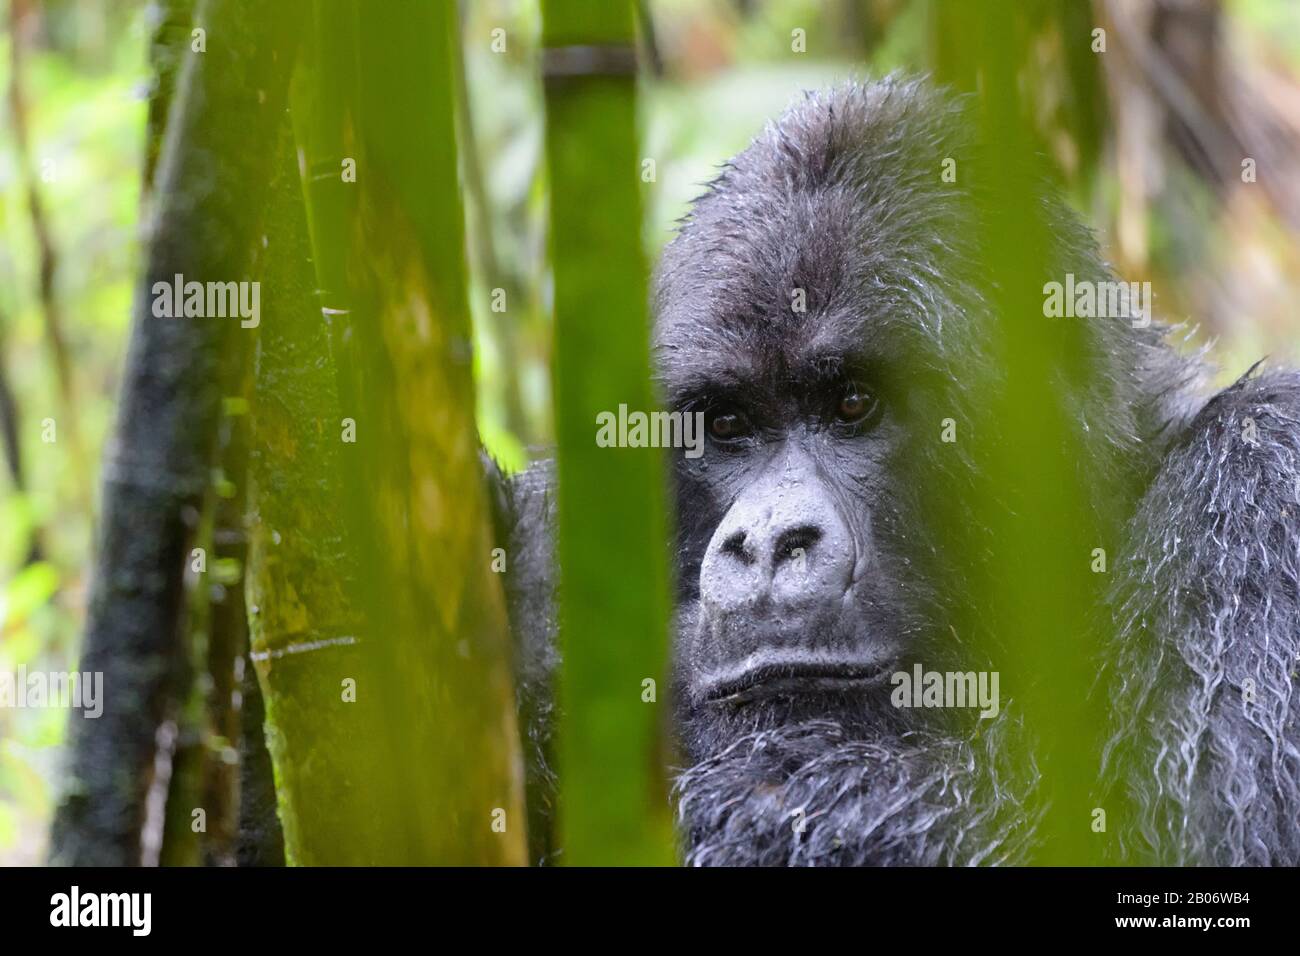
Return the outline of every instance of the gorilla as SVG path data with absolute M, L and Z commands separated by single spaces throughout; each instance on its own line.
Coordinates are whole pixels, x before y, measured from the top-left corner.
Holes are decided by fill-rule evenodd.
M 967 103 L 926 81 L 895 77 L 806 95 L 721 169 L 664 252 L 653 283 L 654 355 L 665 405 L 704 416 L 708 447 L 699 459 L 674 454 L 676 612 L 672 665 L 673 729 L 682 764 L 673 793 L 685 860 L 694 865 L 949 865 L 1018 863 L 1031 858 L 1043 813 L 1043 775 L 1026 740 L 1036 733 L 1010 699 L 991 717 L 969 709 L 897 707 L 896 675 L 924 668 L 957 673 L 1013 670 L 998 654 L 997 624 L 982 613 L 990 500 L 986 457 L 997 440 L 942 442 L 940 423 L 950 419 L 968 434 L 997 435 L 991 400 L 1005 384 L 995 347 L 996 298 L 982 269 L 979 170 L 948 183 L 939 174 L 944 157 L 971 156 L 976 145 Z M 1257 370 L 1212 396 L 1202 360 L 1175 352 L 1160 324 L 1141 321 L 1129 302 L 1122 316 L 1040 320 L 1068 324 L 1073 366 L 1050 372 L 1069 433 L 1062 438 L 1087 471 L 1085 520 L 1096 541 L 1115 542 L 1111 567 L 1096 589 L 1097 681 L 1079 692 L 1102 694 L 1111 720 L 1096 732 L 1097 806 L 1123 807 L 1106 838 L 1113 863 L 1263 865 L 1300 864 L 1300 590 L 1300 374 Z M 506 591 L 516 635 L 534 855 L 554 853 L 544 834 L 555 783 L 548 756 L 554 714 L 548 689 L 558 661 L 553 602 L 551 465 L 543 464 L 496 484 L 499 531 L 514 557 Z M 1023 178 L 1050 245 L 1039 253 L 1049 273 L 1029 280 L 1115 281 L 1091 234 L 1045 179 Z

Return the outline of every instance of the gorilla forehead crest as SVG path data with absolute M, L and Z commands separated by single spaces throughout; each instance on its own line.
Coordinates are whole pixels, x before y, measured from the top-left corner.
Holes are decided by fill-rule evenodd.
M 727 164 L 693 205 L 661 259 L 655 281 L 656 347 L 662 374 L 671 392 L 690 387 L 694 372 L 713 374 L 718 357 L 758 379 L 783 374 L 782 360 L 792 355 L 817 356 L 858 351 L 875 340 L 937 334 L 956 297 L 971 285 L 958 270 L 970 257 L 960 245 L 968 205 L 961 187 L 939 181 L 943 160 L 963 154 L 968 137 L 959 101 L 919 82 L 890 79 L 868 86 L 853 84 L 806 95 Z

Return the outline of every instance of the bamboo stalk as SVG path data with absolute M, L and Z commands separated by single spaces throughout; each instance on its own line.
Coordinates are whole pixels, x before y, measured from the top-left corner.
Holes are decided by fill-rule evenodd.
M 562 655 L 559 744 L 562 861 L 573 865 L 665 863 L 674 859 L 668 803 L 656 765 L 655 736 L 666 697 L 664 679 L 669 614 L 663 460 L 657 450 L 596 447 L 595 416 L 623 405 L 649 411 L 655 403 L 650 381 L 646 267 L 641 242 L 642 211 L 638 182 L 633 6 L 626 1 L 592 5 L 574 0 L 549 0 L 543 5 L 546 54 L 546 148 L 551 190 L 551 253 L 555 291 L 555 412 L 558 442 L 558 496 Z M 656 682 L 655 702 L 646 701 L 647 679 Z

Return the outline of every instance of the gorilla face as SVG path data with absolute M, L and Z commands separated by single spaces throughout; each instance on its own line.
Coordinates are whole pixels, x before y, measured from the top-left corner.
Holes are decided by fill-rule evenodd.
M 740 720 L 750 726 L 788 718 L 790 713 L 861 712 L 864 696 L 878 694 L 921 616 L 909 598 L 918 590 L 908 576 L 924 571 L 902 551 L 897 529 L 920 524 L 908 511 L 894 464 L 907 437 L 906 408 L 882 353 L 868 354 L 859 335 L 835 342 L 818 335 L 815 324 L 795 320 L 774 343 L 771 327 L 759 324 L 724 355 L 675 353 L 677 360 L 709 371 L 691 391 L 672 395 L 676 408 L 703 411 L 708 443 L 701 459 L 683 459 L 678 474 L 679 514 L 683 515 L 683 605 L 676 651 L 677 693 L 688 712 L 708 722 Z
M 708 442 L 702 458 L 676 460 L 679 592 L 673 683 L 682 741 L 693 760 L 715 751 L 737 735 L 809 718 L 834 717 L 842 727 L 880 721 L 897 665 L 950 631 L 946 608 L 959 594 L 931 514 L 954 480 L 936 453 L 943 421 L 963 405 L 953 383 L 978 388 L 982 348 L 957 321 L 972 305 L 957 239 L 965 212 L 959 192 L 933 188 L 934 172 L 946 146 L 910 127 L 919 115 L 944 120 L 940 104 L 926 114 L 884 87 L 867 90 L 830 111 L 813 101 L 804 128 L 797 111 L 735 159 L 703 198 L 661 261 L 656 290 L 656 353 L 666 399 L 676 411 L 704 414 Z M 961 351 L 963 375 L 950 374 L 944 346 Z M 894 140 L 910 144 L 934 155 L 898 155 Z M 900 213 L 898 193 L 911 193 L 914 201 Z

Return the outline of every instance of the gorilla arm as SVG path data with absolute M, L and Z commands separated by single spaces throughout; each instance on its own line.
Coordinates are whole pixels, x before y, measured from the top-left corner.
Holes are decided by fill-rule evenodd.
M 1115 853 L 1166 864 L 1297 865 L 1300 857 L 1300 701 L 1296 677 L 1300 639 L 1300 372 L 1278 372 L 1243 379 L 1208 402 L 1176 442 L 1135 513 L 1114 596 L 1116 635 L 1107 666 L 1112 719 L 1102 778 L 1119 811 Z

